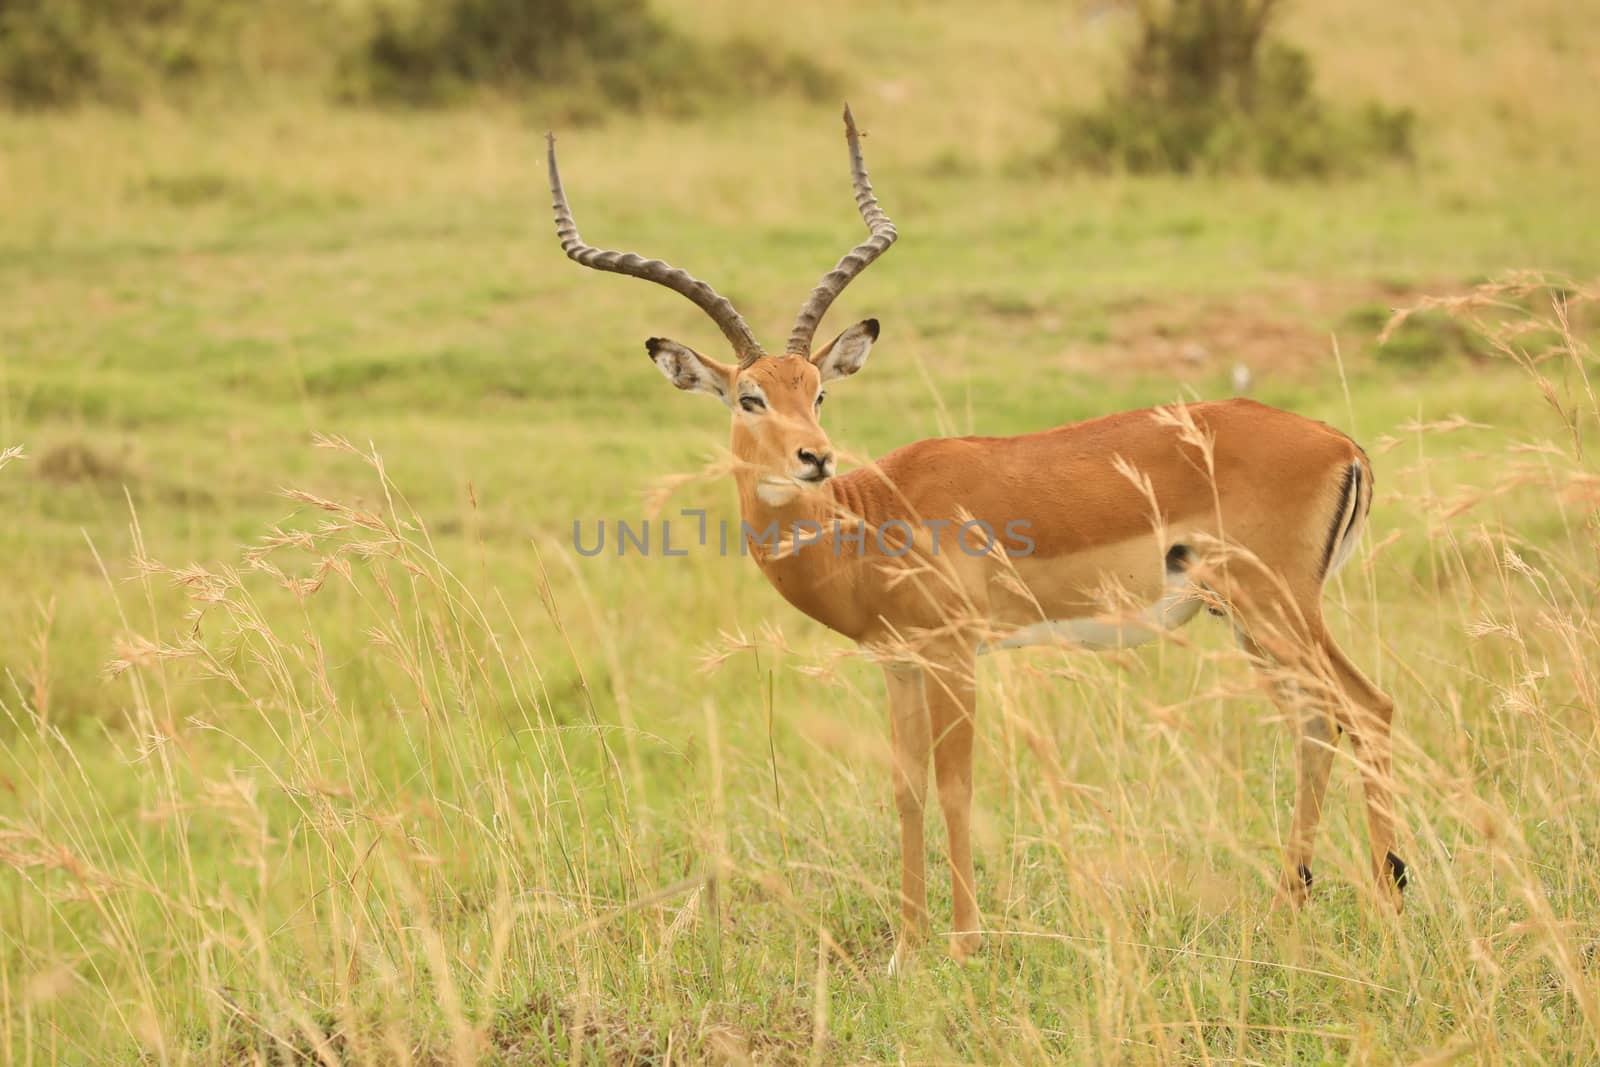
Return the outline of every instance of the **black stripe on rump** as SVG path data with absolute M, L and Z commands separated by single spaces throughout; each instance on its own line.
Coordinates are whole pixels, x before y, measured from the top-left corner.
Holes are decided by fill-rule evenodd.
M 1354 497 L 1359 493 L 1360 463 L 1353 463 L 1347 468 L 1340 492 L 1339 504 L 1336 509 L 1325 548 L 1320 573 L 1320 578 L 1326 578 L 1337 547 L 1353 526 L 1356 510 Z
M 1353 463 L 1350 469 L 1353 482 L 1353 496 L 1349 518 L 1339 538 L 1341 548 L 1353 535 L 1364 514 L 1368 487 L 1362 477 L 1363 468 L 1360 463 Z

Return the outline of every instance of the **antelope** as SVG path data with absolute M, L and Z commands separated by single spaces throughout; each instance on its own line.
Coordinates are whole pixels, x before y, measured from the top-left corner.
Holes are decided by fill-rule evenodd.
M 1349 733 L 1363 784 L 1373 870 L 1380 898 L 1398 910 L 1407 867 L 1396 855 L 1391 759 L 1392 701 L 1345 656 L 1325 627 L 1319 601 L 1324 582 L 1354 551 L 1369 513 L 1374 485 L 1370 460 L 1350 438 L 1320 422 L 1242 398 L 1125 412 L 1013 437 L 940 437 L 905 445 L 858 469 L 837 475 L 835 452 L 820 423 L 824 385 L 860 372 L 880 333 L 877 319 L 863 319 L 817 349 L 812 338 L 830 305 L 898 236 L 870 185 L 856 124 L 847 105 L 843 117 L 856 204 L 870 234 L 821 279 L 803 305 L 781 355 L 768 355 L 732 304 L 707 284 L 662 261 L 591 247 L 579 234 L 558 173 L 554 134 L 548 135 L 548 170 L 558 237 L 567 256 L 584 266 L 650 281 L 681 293 L 708 314 L 729 343 L 738 362 L 723 363 L 665 337 L 646 340 L 648 357 L 677 389 L 713 396 L 730 411 L 733 470 L 746 545 L 777 592 L 799 611 L 858 644 L 884 667 L 892 751 L 893 796 L 900 823 L 900 924 L 891 969 L 903 963 L 927 930 L 924 817 L 930 756 L 947 835 L 953 901 L 950 952 L 963 959 L 982 943 L 971 842 L 976 657 L 990 650 L 1038 643 L 1111 650 L 1133 647 L 1187 623 L 1203 606 L 1230 619 L 1239 642 L 1296 731 L 1296 783 L 1292 818 L 1276 899 L 1298 907 L 1309 895 L 1313 846 L 1339 738 Z M 754 535 L 774 528 L 802 532 L 779 542 Z

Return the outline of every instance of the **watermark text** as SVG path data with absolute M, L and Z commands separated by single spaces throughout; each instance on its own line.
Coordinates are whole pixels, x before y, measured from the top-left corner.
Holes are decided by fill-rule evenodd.
M 758 528 L 741 519 L 736 528 L 725 519 L 712 524 L 703 509 L 685 509 L 679 514 L 693 523 L 664 519 L 593 521 L 586 532 L 583 520 L 573 520 L 573 547 L 581 557 L 594 558 L 603 554 L 672 557 L 688 556 L 692 548 L 708 549 L 722 556 L 746 556 L 757 550 L 769 558 L 793 555 L 816 547 L 839 557 L 875 554 L 898 559 L 921 547 L 932 557 L 939 557 L 942 551 L 958 551 L 973 558 L 999 553 L 1015 558 L 1031 556 L 1035 547 L 1029 520 L 1011 520 L 997 526 L 982 520 L 927 519 L 923 520 L 888 519 L 873 525 L 856 519 L 795 520 L 784 526 L 775 519 Z

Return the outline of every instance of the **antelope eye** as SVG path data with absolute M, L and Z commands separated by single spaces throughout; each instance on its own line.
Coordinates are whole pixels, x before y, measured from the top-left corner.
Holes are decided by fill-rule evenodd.
M 753 395 L 740 396 L 739 402 L 742 409 L 748 413 L 759 413 L 765 410 L 767 405 L 761 398 Z
M 815 406 L 820 409 L 826 396 L 825 392 L 819 392 L 815 401 Z

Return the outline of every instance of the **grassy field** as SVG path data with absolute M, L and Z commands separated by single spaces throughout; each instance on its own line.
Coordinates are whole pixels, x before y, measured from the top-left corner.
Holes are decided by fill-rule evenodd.
M 288 94 L 231 110 L 0 117 L 0 1053 L 6 1062 L 1069 1062 L 1073 1063 L 1594 1062 L 1600 1058 L 1600 416 L 1592 388 L 1600 269 L 1597 26 L 1578 5 L 1300 5 L 1287 28 L 1313 52 L 1330 96 L 1372 94 L 1419 111 L 1418 164 L 1334 185 L 1043 176 L 1032 166 L 1060 101 L 1089 99 L 1110 65 L 1117 18 L 1014 0 L 988 6 L 811 3 L 778 24 L 760 5 L 673 3 L 678 22 L 777 36 L 835 69 L 866 130 L 874 182 L 903 239 L 840 300 L 822 333 L 875 314 L 885 333 L 865 374 L 832 390 L 829 434 L 859 456 L 936 433 L 1017 433 L 1141 404 L 1226 395 L 1236 362 L 1251 368 L 1257 397 L 1336 424 L 1369 447 L 1380 487 L 1366 547 L 1329 590 L 1329 616 L 1346 648 L 1398 700 L 1397 770 L 1412 890 L 1399 920 L 1372 907 L 1354 768 L 1337 765 L 1311 907 L 1296 915 L 1270 910 L 1294 764 L 1287 733 L 1221 626 L 1200 619 L 1175 642 L 1106 658 L 1043 650 L 986 659 L 981 670 L 977 843 L 987 948 L 961 965 L 930 944 L 907 975 L 888 979 L 897 860 L 879 672 L 782 603 L 750 563 L 704 551 L 679 559 L 577 555 L 571 528 L 691 506 L 736 519 L 732 489 L 711 476 L 659 488 L 716 460 L 727 430 L 716 408 L 674 394 L 642 357 L 643 338 L 662 333 L 716 352 L 709 322 L 667 291 L 578 269 L 561 257 L 548 216 L 538 107 L 417 114 L 344 111 Z M 782 100 L 562 131 L 563 173 L 586 238 L 667 258 L 716 283 L 774 346 L 814 280 L 858 235 L 834 107 Z M 1527 268 L 1552 283 L 1430 313 L 1380 348 L 1388 311 Z M 949 915 L 941 829 L 929 821 L 934 917 Z

